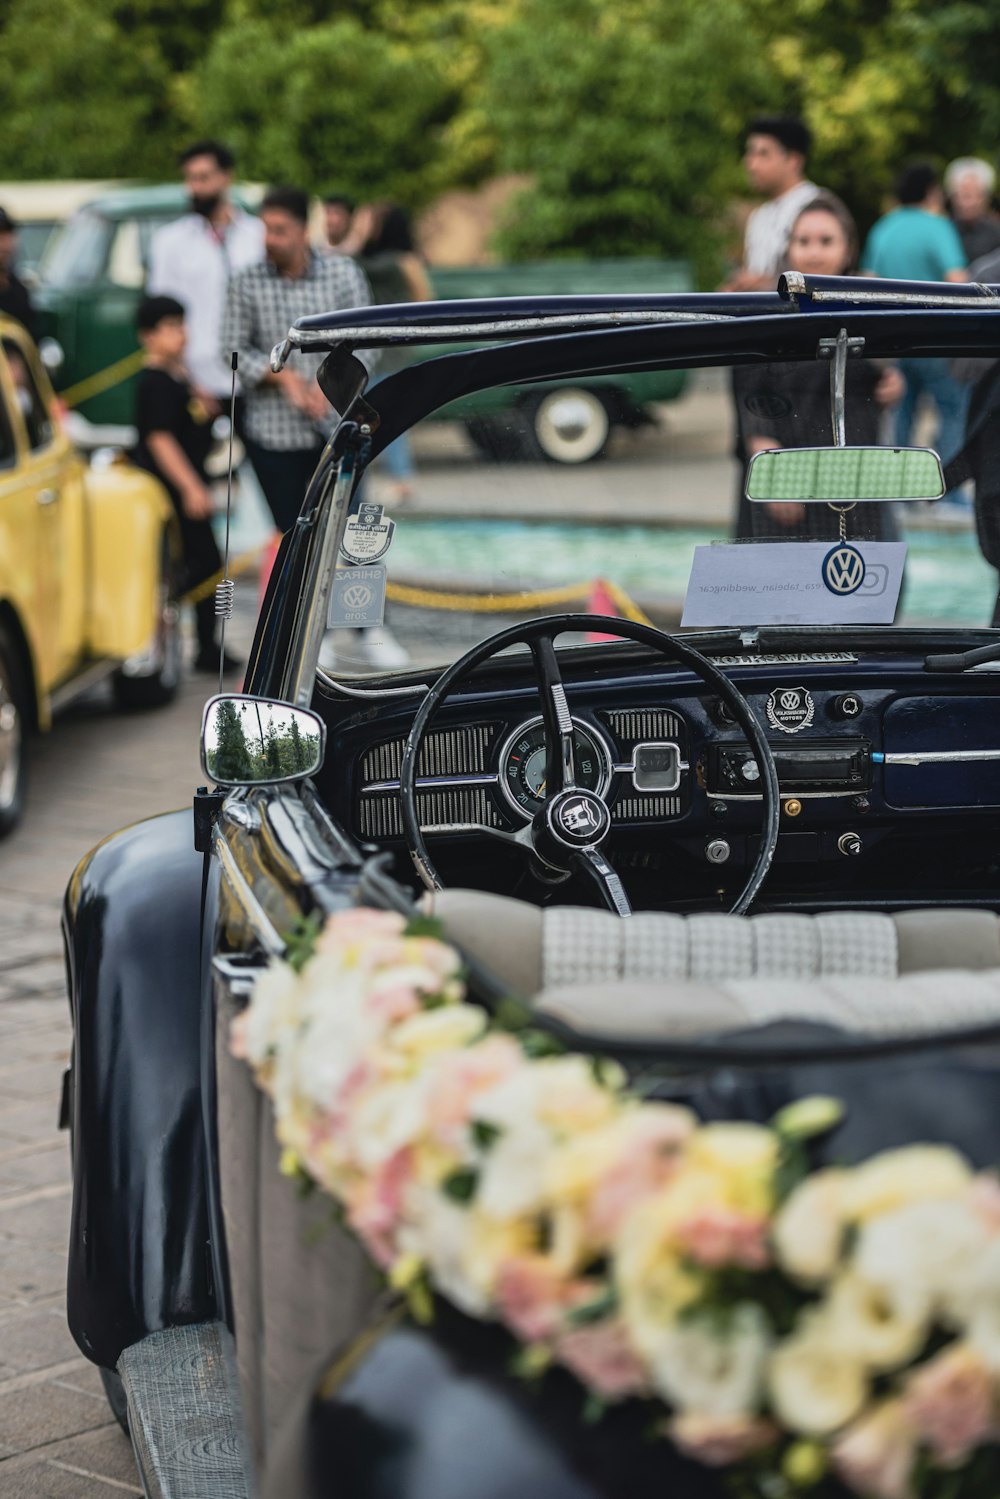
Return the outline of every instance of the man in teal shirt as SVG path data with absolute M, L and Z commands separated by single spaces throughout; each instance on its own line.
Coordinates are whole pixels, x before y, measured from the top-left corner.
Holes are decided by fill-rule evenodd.
M 966 281 L 965 255 L 956 228 L 944 214 L 944 197 L 934 169 L 924 162 L 904 170 L 897 187 L 898 207 L 881 218 L 871 229 L 862 257 L 862 274 L 896 280 L 929 281 Z M 897 412 L 895 442 L 904 447 L 909 444 L 920 394 L 931 397 L 938 414 L 937 448 L 946 463 L 962 446 L 969 388 L 954 379 L 941 359 L 903 359 L 898 364 L 907 386 Z M 946 502 L 967 508 L 967 502 L 959 490 L 952 490 L 944 497 Z

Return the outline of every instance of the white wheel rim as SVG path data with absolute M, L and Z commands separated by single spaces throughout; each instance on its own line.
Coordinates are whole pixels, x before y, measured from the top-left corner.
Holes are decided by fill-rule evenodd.
M 539 444 L 546 456 L 565 463 L 581 463 L 593 458 L 601 450 L 608 436 L 610 421 L 606 407 L 597 395 L 582 388 L 568 388 L 547 394 L 540 402 L 535 413 L 535 431 Z
M 12 698 L 0 664 L 0 809 L 6 810 L 15 802 L 20 774 L 23 735 L 21 721 L 16 705 Z

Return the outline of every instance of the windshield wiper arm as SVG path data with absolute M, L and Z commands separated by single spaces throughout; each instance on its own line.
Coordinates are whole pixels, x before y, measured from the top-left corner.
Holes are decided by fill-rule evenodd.
M 946 653 L 926 656 L 923 669 L 932 672 L 942 672 L 963 671 L 979 664 L 1000 660 L 1000 641 L 960 653 Z

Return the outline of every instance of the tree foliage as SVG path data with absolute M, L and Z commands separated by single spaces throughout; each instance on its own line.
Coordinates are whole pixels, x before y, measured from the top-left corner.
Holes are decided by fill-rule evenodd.
M 792 0 L 488 0 L 291 0 L 6 0 L 0 11 L 0 94 L 4 102 L 0 175 L 20 179 L 78 176 L 171 177 L 178 149 L 195 136 L 212 133 L 234 143 L 243 176 L 341 188 L 359 197 L 393 196 L 414 209 L 445 188 L 473 183 L 500 169 L 525 173 L 530 185 L 505 224 L 499 248 L 509 255 L 692 254 L 707 276 L 724 204 L 744 187 L 738 161 L 744 121 L 761 107 L 801 111 L 816 133 L 812 176 L 841 192 L 867 227 L 902 161 L 923 153 L 943 164 L 957 153 L 994 156 L 1000 136 L 1000 0 Z

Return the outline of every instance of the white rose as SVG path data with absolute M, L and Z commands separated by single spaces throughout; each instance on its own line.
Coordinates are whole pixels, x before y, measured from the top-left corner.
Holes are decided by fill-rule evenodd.
M 487 1024 L 485 1012 L 477 1006 L 456 1004 L 417 1013 L 393 1026 L 391 1039 L 394 1047 L 412 1057 L 419 1058 L 444 1050 L 458 1050 L 469 1045 L 483 1033 Z
M 936 1308 L 945 1307 L 968 1282 L 971 1267 L 983 1254 L 989 1240 L 989 1229 L 966 1201 L 950 1200 L 915 1202 L 867 1222 L 861 1228 L 852 1262 L 858 1274 L 870 1283 L 887 1288 L 907 1288 L 908 1294 L 921 1294 Z
M 835 1280 L 822 1309 L 823 1322 L 830 1341 L 850 1357 L 861 1361 L 871 1369 L 880 1372 L 896 1368 L 912 1359 L 924 1344 L 929 1327 L 927 1298 L 904 1283 L 897 1285 L 874 1285 L 849 1271 Z
M 966 1277 L 946 1296 L 946 1307 L 949 1320 L 965 1329 L 967 1339 L 994 1376 L 1000 1376 L 1000 1242 L 994 1238 L 977 1261 L 968 1265 Z
M 846 1172 L 828 1168 L 807 1178 L 789 1197 L 778 1213 L 772 1227 L 772 1239 L 780 1264 L 790 1275 L 808 1283 L 817 1283 L 832 1275 L 839 1261 L 847 1222 L 844 1211 L 844 1187 Z
M 916 1145 L 878 1153 L 848 1173 L 844 1189 L 845 1212 L 852 1221 L 864 1221 L 912 1203 L 955 1198 L 965 1193 L 973 1178 L 971 1169 L 966 1161 L 952 1149 L 943 1146 Z
M 552 1149 L 551 1134 L 533 1118 L 528 1117 L 519 1123 L 508 1125 L 487 1152 L 480 1172 L 476 1204 L 490 1216 L 504 1220 L 538 1211 L 545 1205 L 548 1162 Z M 482 1117 L 477 1104 L 477 1117 Z
M 256 978 L 243 1027 L 243 1037 L 247 1060 L 259 1067 L 266 1059 L 270 1051 L 293 1037 L 299 1021 L 300 1001 L 300 983 L 298 974 L 286 963 L 275 960 Z
M 822 1317 L 804 1317 L 800 1330 L 772 1352 L 768 1373 L 768 1383 L 772 1407 L 780 1422 L 793 1432 L 808 1436 L 822 1437 L 836 1431 L 858 1414 L 868 1396 L 868 1380 L 864 1364 L 829 1339 Z
M 769 1323 L 762 1309 L 756 1304 L 742 1303 L 724 1323 L 709 1317 L 694 1317 L 666 1326 L 646 1349 L 654 1385 L 676 1410 L 721 1419 L 746 1417 L 758 1409 L 770 1345 Z
M 418 1076 L 413 1079 L 380 1083 L 363 1095 L 351 1110 L 347 1128 L 347 1144 L 354 1159 L 363 1170 L 374 1171 L 399 1150 L 415 1143 L 425 1132 L 427 1124 L 427 1080 Z

